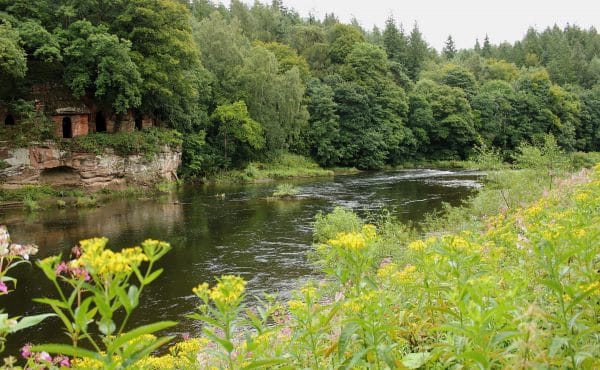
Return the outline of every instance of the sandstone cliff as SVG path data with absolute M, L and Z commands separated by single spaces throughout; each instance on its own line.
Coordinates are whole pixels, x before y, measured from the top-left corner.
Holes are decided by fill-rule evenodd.
M 110 149 L 99 155 L 61 150 L 52 141 L 40 144 L 31 145 L 27 148 L 8 149 L 0 144 L 0 157 L 8 166 L 0 171 L 0 183 L 7 188 L 13 188 L 25 185 L 39 185 L 44 184 L 68 186 L 82 186 L 92 191 L 104 188 L 118 189 L 133 184 L 151 184 L 166 180 L 175 180 L 177 170 L 181 163 L 181 150 L 166 146 L 158 153 L 151 156 L 138 155 L 120 156 Z

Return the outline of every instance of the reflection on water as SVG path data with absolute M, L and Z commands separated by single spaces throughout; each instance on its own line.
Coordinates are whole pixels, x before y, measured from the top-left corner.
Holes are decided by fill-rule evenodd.
M 33 242 L 40 246 L 39 258 L 58 253 L 68 254 L 71 247 L 79 240 L 96 236 L 107 236 L 113 248 L 132 246 L 147 238 L 161 239 L 170 242 L 174 249 L 162 259 L 163 275 L 145 291 L 133 321 L 134 325 L 160 320 L 172 319 L 181 321 L 174 333 L 198 333 L 199 329 L 183 316 L 193 311 L 196 303 L 191 292 L 193 286 L 223 274 L 238 274 L 247 279 L 249 293 L 278 292 L 284 295 L 303 280 L 314 276 L 315 272 L 307 262 L 306 255 L 311 247 L 312 222 L 317 211 L 328 212 L 336 206 L 348 207 L 364 215 L 385 208 L 401 221 L 418 223 L 426 213 L 438 210 L 443 202 L 457 204 L 479 186 L 478 173 L 465 171 L 408 170 L 402 171 L 339 176 L 334 179 L 293 181 L 300 191 L 299 199 L 288 201 L 267 201 L 277 184 L 210 187 L 188 187 L 171 196 L 152 200 L 116 200 L 101 208 L 53 210 L 26 217 L 21 211 L 7 210 L 0 212 L 0 223 L 7 225 L 14 240 L 21 243 Z M 21 265 L 16 274 L 19 279 L 18 291 L 0 299 L 0 304 L 11 316 L 44 312 L 49 310 L 31 302 L 31 298 L 54 293 L 38 268 Z M 43 324 L 9 340 L 8 354 L 26 341 L 36 342 L 65 341 L 58 320 L 48 320 Z M 225 198 L 217 197 L 218 193 L 225 193 Z

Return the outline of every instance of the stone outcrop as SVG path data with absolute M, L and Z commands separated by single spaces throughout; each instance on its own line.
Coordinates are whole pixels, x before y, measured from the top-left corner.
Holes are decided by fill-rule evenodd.
M 4 169 L 0 170 L 0 181 L 4 187 L 11 188 L 27 185 L 38 185 L 45 184 L 71 186 L 82 186 L 91 190 L 98 190 L 104 188 L 118 189 L 133 184 L 150 184 L 166 180 L 175 180 L 177 170 L 181 163 L 181 150 L 166 146 L 158 153 L 150 157 L 138 154 L 126 156 L 117 155 L 111 149 L 107 149 L 104 154 L 81 153 L 62 150 L 53 143 L 49 142 L 44 144 L 32 145 L 27 148 L 7 149 L 0 146 L 0 160 L 4 161 Z

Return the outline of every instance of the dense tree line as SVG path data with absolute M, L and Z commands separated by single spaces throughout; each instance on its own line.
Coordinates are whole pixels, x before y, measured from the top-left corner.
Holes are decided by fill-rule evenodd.
M 548 28 L 541 33 L 531 28 L 520 42 L 492 45 L 487 36 L 470 50 L 457 50 L 450 35 L 441 53 L 428 46 L 416 23 L 409 32 L 390 18 L 382 29 L 363 30 L 356 21 L 343 25 L 332 13 L 321 19 L 303 18 L 277 0 L 268 5 L 257 2 L 250 6 L 238 0 L 232 0 L 229 7 L 203 0 L 182 1 L 170 0 L 0 0 L 0 78 L 9 89 L 0 89 L 0 100 L 16 99 L 26 91 L 31 76 L 46 68 L 55 71 L 75 96 L 93 99 L 102 107 L 120 115 L 131 109 L 149 114 L 185 134 L 184 153 L 187 175 L 201 175 L 224 168 L 241 167 L 251 160 L 268 158 L 284 150 L 310 156 L 325 166 L 355 166 L 369 170 L 421 158 L 466 158 L 477 143 L 488 143 L 509 153 L 523 141 L 536 142 L 550 132 L 566 150 L 600 150 L 600 36 L 595 29 L 584 30 L 574 26 Z

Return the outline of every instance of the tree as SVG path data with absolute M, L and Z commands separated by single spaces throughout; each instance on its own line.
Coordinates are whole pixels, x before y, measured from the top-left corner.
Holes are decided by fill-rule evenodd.
M 20 22 L 19 23 L 18 31 L 21 39 L 21 43 L 26 52 L 34 59 L 50 63 L 62 60 L 61 49 L 57 37 L 46 30 L 39 22 L 31 20 Z
M 258 41 L 253 44 L 262 47 L 274 54 L 277 59 L 279 66 L 279 72 L 283 73 L 290 70 L 294 67 L 296 67 L 303 81 L 307 81 L 310 76 L 310 69 L 306 59 L 298 55 L 294 49 L 287 45 L 276 42 L 265 43 Z
M 515 65 L 504 60 L 490 59 L 486 59 L 483 64 L 483 68 L 481 76 L 481 80 L 501 80 L 511 82 L 517 79 L 519 75 L 519 70 Z
M 459 65 L 455 64 L 446 64 L 442 69 L 442 77 L 441 82 L 446 85 L 453 87 L 459 88 L 463 90 L 470 101 L 474 97 L 477 91 L 477 82 L 474 75 L 469 71 L 463 67 Z
M 408 52 L 409 44 L 408 40 L 404 34 L 403 31 L 398 29 L 393 18 L 389 17 L 386 21 L 383 36 L 383 43 L 389 59 L 406 66 L 408 63 Z
M 25 76 L 27 69 L 26 53 L 20 45 L 21 40 L 17 31 L 13 29 L 9 23 L 0 24 L 0 70 L 2 73 L 15 78 L 21 78 Z
M 211 120 L 217 127 L 217 135 L 222 141 L 223 155 L 225 159 L 225 166 L 227 167 L 229 162 L 235 165 L 246 162 L 251 158 L 253 153 L 263 148 L 265 144 L 265 140 L 262 126 L 250 117 L 246 105 L 243 101 L 238 101 L 231 104 L 223 105 L 217 107 L 211 116 Z
M 581 122 L 577 127 L 576 138 L 577 138 L 576 149 L 583 151 L 600 151 L 600 85 L 596 85 L 595 87 L 582 93 L 580 97 L 581 103 Z
M 144 82 L 141 88 L 142 98 L 142 110 L 153 114 L 158 118 L 169 123 L 174 127 L 187 130 L 200 126 L 206 114 L 201 99 L 208 85 L 206 72 L 201 63 L 199 51 L 193 39 L 191 25 L 191 14 L 188 8 L 179 2 L 168 0 L 130 0 L 127 4 L 124 12 L 117 18 L 114 27 L 117 34 L 131 41 L 131 55 Z
M 364 37 L 360 30 L 350 25 L 339 24 L 335 24 L 331 29 L 329 33 L 329 38 L 330 42 L 329 53 L 332 62 L 335 63 L 340 64 L 344 63 L 346 57 L 352 50 L 355 44 L 365 42 Z
M 458 88 L 436 83 L 430 80 L 420 80 L 415 87 L 411 101 L 420 104 L 416 107 L 411 108 L 411 119 L 408 126 L 416 132 L 415 136 L 420 139 L 421 152 L 431 156 L 451 158 L 455 157 L 466 158 L 476 139 L 476 133 L 472 111 L 464 91 Z M 416 122 L 411 120 L 417 118 Z
M 316 44 L 321 44 L 326 42 L 326 36 L 324 30 L 320 26 L 312 25 L 299 25 L 293 28 L 291 39 L 291 44 L 301 55 L 306 50 Z
M 305 88 L 297 68 L 293 67 L 287 71 L 280 73 L 280 69 L 275 55 L 266 49 L 257 45 L 252 48 L 242 67 L 239 71 L 238 89 L 238 99 L 244 100 L 252 117 L 260 122 L 264 126 L 266 141 L 266 148 L 269 152 L 289 148 L 290 144 L 300 137 L 300 134 L 307 124 L 308 120 L 306 109 L 303 100 Z
M 487 143 L 495 147 L 505 150 L 513 149 L 508 146 L 510 138 L 513 136 L 513 129 L 510 125 L 510 118 L 513 113 L 513 108 L 512 104 L 516 97 L 513 88 L 508 82 L 500 80 L 492 80 L 483 84 L 472 102 L 472 107 L 475 113 L 476 119 L 476 126 L 477 131 Z
M 333 80 L 334 100 L 337 106 L 337 113 L 340 118 L 340 143 L 341 163 L 347 165 L 354 163 L 361 168 L 380 168 L 386 163 L 397 163 L 407 154 L 409 143 L 412 139 L 410 132 L 404 125 L 408 109 L 407 100 L 403 89 L 396 85 L 390 72 L 386 54 L 380 47 L 366 43 L 358 43 L 346 58 L 346 64 L 341 70 L 342 82 Z
M 492 49 L 491 44 L 489 38 L 489 37 L 486 33 L 484 40 L 483 46 L 481 50 L 481 54 L 484 58 L 488 58 L 492 57 Z
M 212 75 L 215 102 L 219 104 L 236 99 L 238 81 L 238 74 L 250 49 L 250 44 L 247 38 L 242 35 L 242 31 L 238 21 L 234 20 L 228 23 L 219 12 L 213 12 L 209 17 L 196 24 L 194 28 L 194 38 L 197 45 L 201 52 L 202 63 Z
M 130 59 L 131 43 L 125 40 L 121 40 L 115 35 L 110 34 L 105 26 L 94 26 L 88 21 L 77 21 L 70 26 L 66 33 L 66 45 L 64 49 L 65 63 L 65 82 L 71 89 L 75 96 L 81 97 L 86 95 L 96 97 L 102 105 L 113 108 L 117 114 L 124 114 L 128 109 L 139 107 L 141 103 L 142 80 L 136 64 Z
M 337 106 L 334 100 L 334 92 L 328 85 L 321 83 L 318 79 L 314 79 L 309 82 L 307 90 L 307 95 L 309 99 L 308 110 L 310 114 L 309 125 L 309 146 L 311 155 L 320 165 L 327 166 L 333 166 L 339 163 L 340 157 L 339 143 L 340 137 L 339 117 L 336 115 Z
M 457 51 L 455 47 L 454 41 L 451 35 L 449 35 L 442 50 L 442 53 L 444 57 L 448 60 L 449 60 L 453 59 L 456 55 Z
M 415 23 L 414 27 L 410 34 L 409 39 L 409 48 L 407 62 L 407 68 L 409 76 L 415 81 L 416 81 L 421 70 L 424 62 L 426 60 L 428 52 L 428 46 L 422 36 L 417 24 Z

